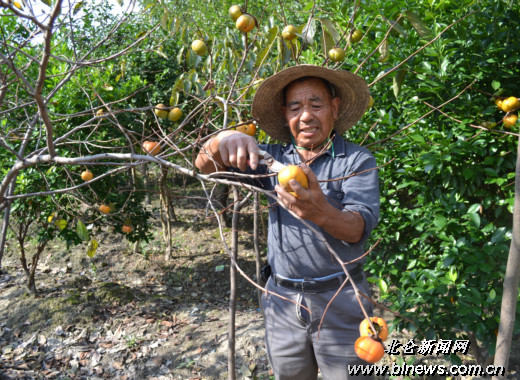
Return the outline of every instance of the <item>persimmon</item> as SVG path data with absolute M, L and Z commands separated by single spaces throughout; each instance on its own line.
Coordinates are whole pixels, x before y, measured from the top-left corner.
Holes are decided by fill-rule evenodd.
M 132 232 L 133 228 L 132 226 L 128 225 L 123 225 L 122 230 L 123 233 L 128 233 Z
M 296 165 L 289 165 L 281 170 L 278 174 L 278 180 L 281 186 L 282 186 L 290 193 L 297 198 L 297 195 L 289 184 L 290 179 L 294 179 L 299 182 L 301 186 L 307 189 L 308 187 L 308 179 L 304 172 L 302 168 Z
M 499 98 L 498 97 L 495 101 L 496 107 L 497 105 L 498 110 L 503 111 L 502 104 L 503 106 L 503 100 Z
M 250 123 L 248 124 L 244 124 L 237 127 L 236 126 L 236 130 L 246 134 L 250 136 L 254 136 L 256 132 L 256 126 L 254 123 Z
M 81 178 L 85 181 L 89 181 L 93 179 L 93 173 L 90 171 L 88 170 L 86 170 L 81 173 Z
M 207 48 L 207 46 L 204 41 L 200 40 L 196 40 L 192 42 L 191 48 L 197 55 L 202 56 L 206 55 L 208 51 Z
M 234 5 L 229 8 L 229 14 L 234 21 L 235 21 L 242 15 L 242 11 L 239 5 Z
M 255 20 L 251 15 L 247 14 L 242 14 L 237 18 L 236 23 L 236 27 L 241 31 L 244 33 L 248 33 L 249 32 L 255 27 Z
M 336 47 L 329 50 L 328 55 L 330 59 L 334 62 L 338 62 L 342 61 L 345 57 L 345 53 L 344 49 L 340 47 Z
M 514 125 L 516 124 L 518 117 L 516 114 L 510 114 L 503 118 L 503 123 L 506 128 L 510 128 Z
M 369 336 L 361 336 L 356 340 L 355 345 L 355 351 L 358 356 L 363 360 L 369 363 L 375 363 L 379 361 L 384 355 L 384 348 L 381 342 L 378 341 Z
M 183 114 L 181 109 L 177 107 L 176 107 L 171 110 L 170 110 L 168 114 L 168 118 L 170 121 L 175 122 L 179 120 L 182 116 Z
M 111 209 L 110 206 L 103 204 L 99 206 L 99 211 L 105 214 L 106 214 L 110 213 Z
M 385 341 L 387 338 L 389 333 L 387 324 L 383 318 L 379 317 L 371 317 L 370 320 L 376 330 L 377 334 L 382 341 Z M 369 320 L 365 318 L 360 324 L 359 328 L 360 336 L 372 336 L 373 332 L 370 326 Z
M 168 108 L 163 104 L 161 103 L 156 105 L 154 111 L 157 116 L 158 117 L 162 119 L 166 118 L 168 115 Z
M 359 29 L 355 29 L 352 34 L 351 37 L 351 41 L 355 43 L 359 42 L 362 39 L 363 35 L 363 31 Z
M 294 39 L 297 38 L 297 34 L 296 36 L 297 31 L 296 27 L 295 27 L 292 25 L 288 25 L 283 29 L 282 34 L 282 38 L 285 40 L 289 40 L 289 41 Z
M 149 154 L 154 156 L 161 152 L 161 147 L 159 143 L 158 142 L 148 141 L 144 141 L 142 145 L 144 151 Z
M 501 107 L 504 112 L 510 112 L 520 107 L 520 102 L 516 97 L 512 96 L 502 101 L 502 103 Z

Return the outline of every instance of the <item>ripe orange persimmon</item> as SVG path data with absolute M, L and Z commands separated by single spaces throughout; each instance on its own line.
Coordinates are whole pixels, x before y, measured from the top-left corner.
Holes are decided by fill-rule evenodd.
M 157 116 L 158 117 L 163 119 L 167 117 L 168 115 L 168 107 L 167 107 L 163 104 L 161 103 L 156 105 L 154 111 Z
M 278 180 L 281 186 L 282 186 L 289 192 L 294 196 L 297 197 L 297 195 L 289 184 L 290 179 L 294 179 L 300 183 L 304 188 L 308 189 L 308 179 L 304 172 L 302 168 L 296 165 L 289 165 L 281 170 L 278 174 Z
M 375 340 L 369 336 L 361 336 L 356 340 L 355 345 L 355 351 L 358 356 L 363 360 L 370 363 L 375 363 L 379 361 L 383 357 L 384 353 L 384 348 L 381 342 Z
M 516 114 L 510 114 L 503 118 L 503 123 L 506 128 L 510 128 L 514 125 L 516 124 L 518 117 Z
M 376 330 L 377 334 L 382 341 L 384 341 L 387 339 L 389 331 L 388 332 L 388 327 L 384 319 L 379 317 L 371 317 L 370 320 Z M 364 319 L 360 324 L 359 328 L 360 336 L 370 336 L 374 334 L 370 326 L 368 319 Z
M 255 26 L 255 20 L 251 15 L 245 14 L 241 14 L 236 21 L 236 27 L 241 31 L 244 33 L 247 33 L 251 31 Z
M 106 214 L 110 213 L 111 209 L 110 206 L 103 204 L 99 206 L 99 211 L 105 214 Z
M 85 181 L 89 181 L 93 179 L 93 173 L 90 171 L 88 170 L 86 170 L 81 173 L 81 178 Z
M 128 225 L 123 225 L 122 230 L 123 233 L 128 233 L 132 232 L 133 228 L 132 226 Z
M 142 145 L 144 151 L 149 154 L 154 156 L 161 152 L 161 147 L 159 143 L 158 142 L 148 141 L 144 141 Z
M 510 112 L 520 107 L 520 102 L 516 97 L 512 96 L 502 101 L 502 103 L 501 107 L 504 112 Z
M 181 109 L 177 107 L 176 107 L 169 111 L 168 116 L 168 120 L 175 122 L 179 120 L 182 117 L 183 113 Z
M 498 97 L 495 101 L 496 107 L 497 105 L 498 110 L 503 111 L 502 107 L 503 103 L 503 100 L 499 98 Z
M 254 136 L 256 132 L 256 126 L 254 123 L 250 123 L 248 124 L 241 125 L 237 127 L 236 126 L 236 130 L 246 134 L 250 136 Z

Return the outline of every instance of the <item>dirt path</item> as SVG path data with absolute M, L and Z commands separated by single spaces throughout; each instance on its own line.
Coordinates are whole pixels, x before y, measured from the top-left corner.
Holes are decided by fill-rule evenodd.
M 205 218 L 204 207 L 196 207 L 178 212 L 179 220 L 175 226 L 175 257 L 169 262 L 163 261 L 161 239 L 157 235 L 155 241 L 141 246 L 141 253 L 134 253 L 126 242 L 108 230 L 97 237 L 101 245 L 93 260 L 86 256 L 85 245 L 68 252 L 63 245 L 53 242 L 43 254 L 36 279 L 40 298 L 27 296 L 15 245 L 10 245 L 3 262 L 4 274 L 0 275 L 0 375 L 17 379 L 227 379 L 229 259 L 222 249 L 215 221 Z M 270 379 L 270 374 L 263 338 L 263 320 L 258 306 L 256 288 L 240 277 L 237 315 L 236 370 L 238 379 Z M 242 232 L 239 264 L 245 272 L 254 278 L 255 264 L 251 235 Z M 409 335 L 393 333 L 389 339 L 408 340 Z M 518 366 L 518 354 L 512 354 L 513 366 Z M 386 355 L 383 364 L 393 365 Z M 426 362 L 440 358 L 424 358 Z

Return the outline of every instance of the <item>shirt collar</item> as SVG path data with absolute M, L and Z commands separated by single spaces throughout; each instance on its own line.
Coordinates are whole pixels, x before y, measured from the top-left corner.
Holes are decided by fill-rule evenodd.
M 344 156 L 346 153 L 345 148 L 345 144 L 343 144 L 343 139 L 340 134 L 336 132 L 333 137 L 332 140 L 334 151 L 335 156 Z M 295 147 L 294 147 L 292 143 L 287 143 L 284 147 L 285 152 L 290 154 L 294 154 L 298 152 L 297 151 Z M 332 156 L 332 148 L 330 148 L 323 154 L 327 155 Z

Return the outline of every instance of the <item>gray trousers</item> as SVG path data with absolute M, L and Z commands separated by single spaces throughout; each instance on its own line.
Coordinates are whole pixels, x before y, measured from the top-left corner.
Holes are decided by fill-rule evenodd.
M 317 380 L 318 367 L 324 380 L 346 380 L 356 378 L 370 379 L 374 377 L 357 377 L 349 376 L 347 372 L 347 365 L 359 364 L 364 365 L 369 364 L 358 358 L 354 350 L 354 344 L 359 335 L 359 324 L 364 318 L 352 286 L 345 287 L 330 305 L 320 327 L 320 322 L 327 306 L 336 291 L 329 291 L 313 294 L 299 292 L 275 285 L 272 276 L 266 285 L 266 289 L 294 301 L 307 306 L 311 313 L 291 302 L 270 294 L 264 293 L 262 300 L 265 316 L 266 344 L 269 358 L 276 380 Z M 362 292 L 369 294 L 368 285 L 366 281 L 355 283 Z M 364 307 L 371 316 L 372 309 L 371 304 L 362 298 Z

